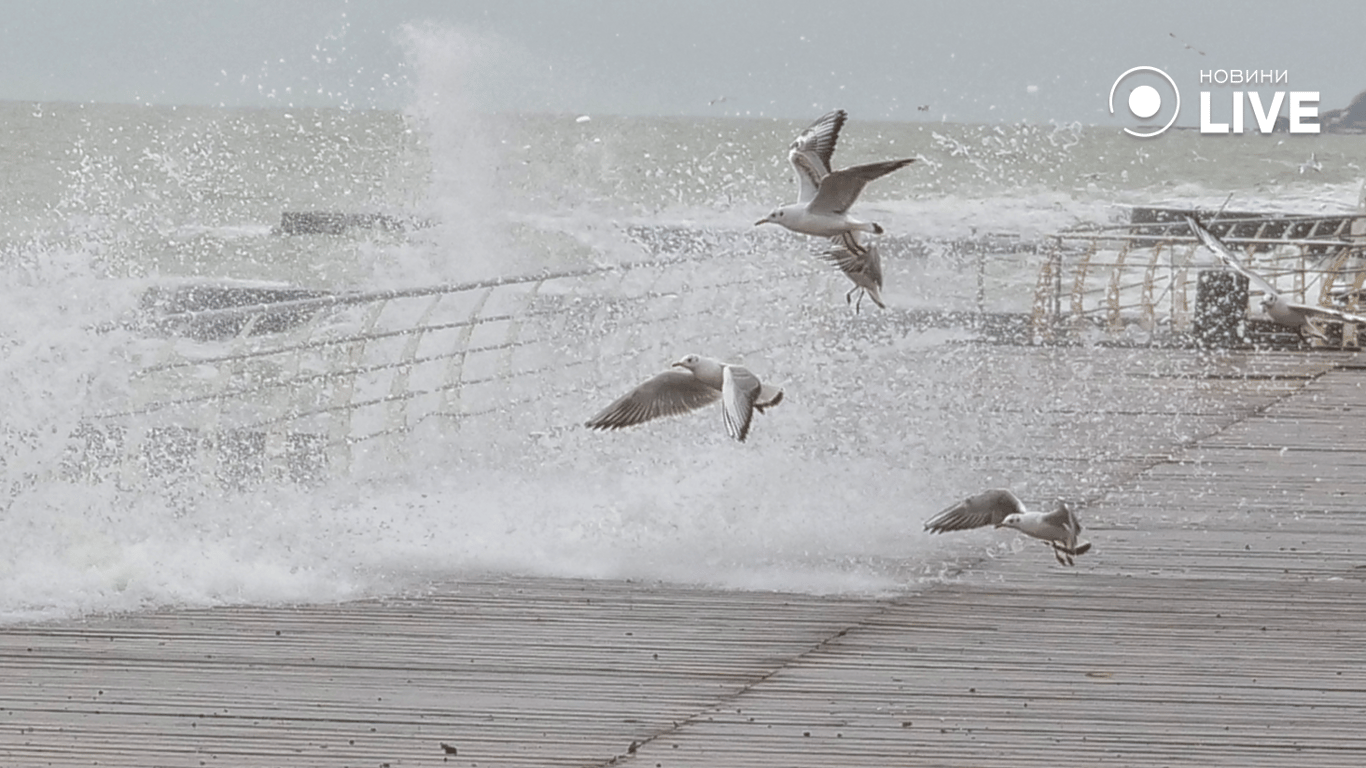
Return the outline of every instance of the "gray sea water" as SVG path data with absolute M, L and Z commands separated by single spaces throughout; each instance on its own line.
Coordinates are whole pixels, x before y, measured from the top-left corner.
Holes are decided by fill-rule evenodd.
M 1152 142 L 1077 124 L 986 126 L 849 120 L 834 159 L 837 166 L 907 155 L 917 163 L 869 187 L 857 209 L 898 239 L 886 256 L 888 310 L 853 314 L 843 298 L 848 285 L 813 255 L 819 245 L 752 223 L 795 193 L 784 150 L 802 121 L 481 114 L 439 93 L 401 113 L 280 108 L 255 110 L 0 102 L 0 610 L 0 621 L 176 605 L 331 600 L 409 590 L 476 572 L 618 577 L 824 592 L 890 592 L 951 571 L 958 558 L 980 556 L 994 539 L 927 538 L 920 521 L 962 493 L 1006 483 L 1031 500 L 1080 492 L 1098 477 L 1042 478 L 1025 465 L 983 472 L 966 457 L 1029 431 L 1059 381 L 1082 374 L 1042 350 L 1000 388 L 1002 353 L 962 327 L 912 327 L 896 320 L 907 309 L 1027 310 L 1040 262 L 1028 249 L 993 251 L 985 285 L 961 255 L 961 242 L 1032 244 L 1063 228 L 1117 221 L 1128 204 L 1178 203 L 1311 213 L 1352 211 L 1366 172 L 1366 137 L 1205 137 L 1179 130 Z M 718 414 L 700 413 L 611 435 L 579 426 L 600 406 L 691 350 L 738 359 L 788 390 L 783 406 L 760 418 L 747 445 L 727 440 Z M 147 296 L 192 284 L 370 294 L 540 275 L 550 279 L 401 297 L 323 312 L 302 328 L 235 339 L 192 339 L 147 327 Z M 285 211 L 382 213 L 405 226 L 291 236 L 278 230 Z M 223 478 L 224 434 L 259 434 L 269 456 L 246 483 Z M 301 480 L 282 468 L 292 434 L 328 440 L 326 469 Z M 181 464 L 152 450 L 177 433 L 193 448 Z M 1299 170 L 1313 152 L 1323 170 Z M 91 433 L 107 455 L 93 462 Z

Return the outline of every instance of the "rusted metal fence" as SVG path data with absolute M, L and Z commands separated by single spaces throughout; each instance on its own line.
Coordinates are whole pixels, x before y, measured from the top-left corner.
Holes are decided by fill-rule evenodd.
M 1164 209 L 1138 209 L 1129 223 L 1056 234 L 1050 238 L 1036 285 L 1031 325 L 1038 340 L 1055 341 L 1099 327 L 1108 334 L 1119 334 L 1132 327 L 1147 333 L 1189 334 L 1194 314 L 1195 273 L 1203 269 L 1221 269 L 1211 257 L 1198 260 L 1199 242 L 1176 210 L 1163 215 Z M 1245 264 L 1294 301 L 1358 311 L 1366 268 L 1366 217 L 1272 216 L 1257 214 L 1227 214 L 1208 223 L 1208 227 L 1230 247 L 1243 252 Z M 1355 328 L 1344 328 L 1343 346 L 1355 346 Z

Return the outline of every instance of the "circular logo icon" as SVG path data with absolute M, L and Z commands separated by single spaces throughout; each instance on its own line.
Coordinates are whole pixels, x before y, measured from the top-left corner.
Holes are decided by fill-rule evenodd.
M 1151 80 L 1161 85 L 1169 86 L 1171 99 L 1165 99 L 1159 89 L 1150 84 L 1145 83 L 1136 85 L 1128 94 L 1127 103 L 1129 113 L 1140 120 L 1149 120 L 1170 107 L 1171 117 L 1159 128 L 1147 130 L 1151 126 L 1139 126 L 1146 130 L 1140 131 L 1126 127 L 1122 130 L 1134 136 L 1144 138 L 1156 136 L 1166 131 L 1174 124 L 1180 109 L 1180 94 L 1174 81 L 1167 73 L 1155 67 L 1147 66 L 1139 66 L 1127 70 L 1116 79 L 1109 93 L 1109 113 L 1115 115 L 1115 95 L 1121 83 L 1132 75 L 1135 82 L 1145 79 Z M 1154 73 L 1160 80 L 1142 73 Z

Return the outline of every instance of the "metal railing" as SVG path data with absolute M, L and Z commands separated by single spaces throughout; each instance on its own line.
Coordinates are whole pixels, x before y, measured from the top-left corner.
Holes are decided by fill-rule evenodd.
M 797 326 L 811 327 L 802 299 L 838 276 L 797 262 L 758 264 L 733 250 L 714 254 L 665 255 L 633 262 L 409 289 L 362 292 L 160 314 L 142 324 L 161 336 L 142 351 L 129 397 L 87 418 L 76 435 L 64 470 L 68 477 L 113 477 L 126 484 L 185 473 L 211 475 L 232 486 L 268 479 L 308 480 L 352 467 L 359 452 L 402 452 L 410 434 L 425 427 L 449 435 L 472 421 L 578 426 L 590 413 L 562 414 L 568 394 L 577 402 L 600 389 L 605 367 L 650 371 L 689 351 L 769 349 L 794 342 Z M 304 319 L 284 333 L 254 334 L 261 318 L 289 313 Z M 235 331 L 227 340 L 184 332 L 215 324 Z
M 761 349 L 767 358 L 824 340 L 839 344 L 851 330 L 840 297 L 849 285 L 825 263 L 755 237 L 676 228 L 634 232 L 651 257 L 636 261 L 407 289 L 347 293 L 160 314 L 143 320 L 153 337 L 139 346 L 129 394 L 84 419 L 61 470 L 67 478 L 102 478 L 133 486 L 152 478 L 210 476 L 229 487 L 269 480 L 306 481 L 354 469 L 359 461 L 420 450 L 426 436 L 455 437 L 477 422 L 477 440 L 579 427 L 593 406 L 619 394 L 621 370 L 655 371 L 688 351 L 741 356 Z M 925 310 L 864 313 L 869 324 L 964 323 L 964 314 L 1019 319 L 1031 343 L 1055 343 L 1133 331 L 1186 333 L 1193 315 L 1195 238 L 1170 231 L 1157 241 L 1145 230 L 1123 226 L 1057 234 L 1037 244 L 1010 240 L 968 243 L 885 243 L 884 264 L 891 280 L 900 280 L 913 261 L 937 255 L 953 269 L 952 306 L 938 313 Z M 1317 284 L 1321 297 L 1345 283 L 1357 303 L 1366 269 L 1347 238 L 1317 238 L 1253 252 L 1254 267 L 1300 296 Z M 1232 246 L 1245 248 L 1265 233 L 1228 237 Z M 1037 263 L 1032 302 L 1019 290 Z
M 1132 325 L 1150 333 L 1163 325 L 1172 333 L 1189 333 L 1194 309 L 1194 270 L 1217 267 L 1213 262 L 1198 268 L 1196 258 L 1200 243 L 1183 220 L 1170 215 L 1136 217 L 1132 223 L 1052 235 L 1038 279 L 1031 324 L 1040 340 L 1056 340 L 1068 332 L 1080 333 L 1097 325 L 1114 334 Z M 1358 311 L 1366 268 L 1366 239 L 1362 235 L 1364 219 L 1350 216 L 1257 216 L 1246 214 L 1219 218 L 1208 225 L 1228 246 L 1242 252 L 1245 264 L 1294 301 L 1338 306 L 1351 312 Z M 1355 345 L 1355 328 L 1344 330 L 1343 344 Z

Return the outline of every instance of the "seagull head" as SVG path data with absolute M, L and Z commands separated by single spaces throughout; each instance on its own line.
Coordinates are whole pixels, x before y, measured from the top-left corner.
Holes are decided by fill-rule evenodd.
M 701 361 L 701 357 L 696 354 L 688 354 L 676 362 L 672 363 L 671 367 L 681 367 L 695 372 Z
M 1271 292 L 1267 292 L 1260 302 L 1265 309 L 1269 310 L 1282 300 L 1278 293 Z
M 1023 519 L 1023 515 L 1019 513 L 1013 513 L 1008 515 L 994 526 L 998 529 L 1004 527 L 1019 529 L 1019 526 Z
M 761 225 L 767 223 L 779 223 L 784 215 L 784 210 L 780 208 L 772 211 L 764 218 L 755 222 L 755 226 Z

